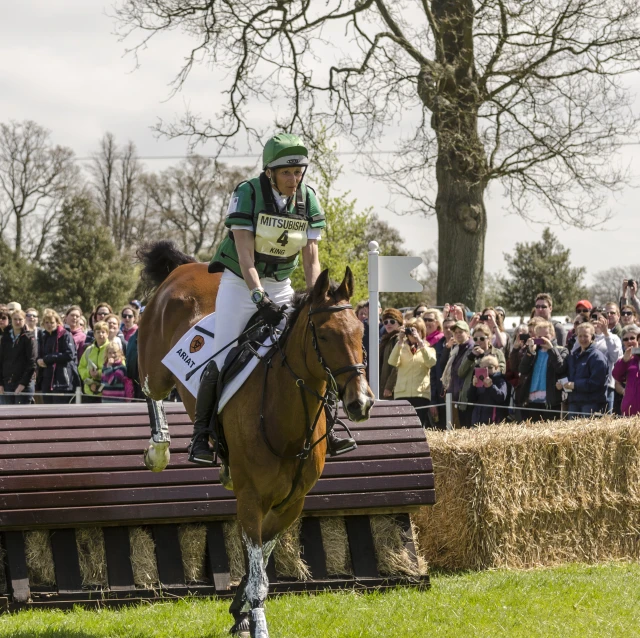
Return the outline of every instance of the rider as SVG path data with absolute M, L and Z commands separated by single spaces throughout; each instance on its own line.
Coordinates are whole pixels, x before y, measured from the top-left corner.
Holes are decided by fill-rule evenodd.
M 216 303 L 215 352 L 237 340 L 249 320 L 257 311 L 267 325 L 277 326 L 284 316 L 283 305 L 290 303 L 293 293 L 290 276 L 298 265 L 301 251 L 306 285 L 310 290 L 319 275 L 318 242 L 326 224 L 324 215 L 313 190 L 302 182 L 308 163 L 308 152 L 298 135 L 281 133 L 268 140 L 263 151 L 263 171 L 260 176 L 239 184 L 232 195 L 225 223 L 230 232 L 220 245 L 209 266 L 209 272 L 222 272 Z M 205 369 L 198 392 L 189 460 L 202 465 L 212 465 L 213 452 L 209 443 L 210 424 L 215 407 L 216 385 L 221 370 L 230 347 L 217 354 Z M 357 447 L 353 438 L 340 439 L 332 431 L 327 438 L 328 451 L 332 455 L 345 453 Z

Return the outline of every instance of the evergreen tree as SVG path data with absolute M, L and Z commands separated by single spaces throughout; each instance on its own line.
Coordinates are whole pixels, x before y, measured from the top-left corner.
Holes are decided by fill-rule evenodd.
M 11 301 L 18 301 L 24 308 L 37 305 L 40 296 L 35 284 L 38 268 L 23 257 L 15 255 L 13 250 L 0 238 L 0 302 L 7 303 Z
M 49 255 L 39 278 L 40 287 L 48 303 L 61 309 L 75 303 L 88 310 L 100 301 L 105 301 L 117 307 L 125 304 L 136 283 L 137 274 L 130 260 L 119 254 L 114 245 L 108 230 L 99 224 L 98 215 L 89 199 L 77 196 L 63 205 L 59 227 Z
M 534 305 L 536 295 L 544 291 L 552 296 L 554 313 L 563 313 L 571 311 L 575 306 L 576 301 L 587 296 L 587 291 L 583 281 L 585 269 L 581 267 L 572 267 L 570 261 L 570 249 L 565 249 L 549 228 L 545 228 L 540 242 L 516 243 L 513 255 L 504 253 L 509 278 L 499 277 L 499 284 L 502 290 L 501 297 L 507 310 L 527 316 Z

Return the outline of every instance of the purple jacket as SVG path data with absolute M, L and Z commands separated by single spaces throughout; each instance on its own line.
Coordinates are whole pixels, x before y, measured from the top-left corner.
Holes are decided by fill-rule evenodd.
M 612 374 L 614 379 L 622 384 L 626 384 L 621 406 L 621 411 L 623 415 L 633 415 L 640 414 L 640 355 L 633 355 L 629 362 L 625 362 L 623 358 L 617 361 L 613 368 Z

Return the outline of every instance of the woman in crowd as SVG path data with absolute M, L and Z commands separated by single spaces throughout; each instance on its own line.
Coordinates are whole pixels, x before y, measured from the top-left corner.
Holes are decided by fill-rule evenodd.
M 567 335 L 566 347 L 569 352 L 573 351 L 574 347 L 576 346 L 577 340 L 577 327 L 581 324 L 589 321 L 588 316 L 580 312 L 574 319 L 573 323 L 573 327 Z
M 501 422 L 507 419 L 508 415 L 509 387 L 500 369 L 499 359 L 494 355 L 489 354 L 482 357 L 479 362 L 478 370 L 486 369 L 487 374 L 473 374 L 468 394 L 469 402 L 474 404 L 472 412 L 472 426 Z
M 96 306 L 89 317 L 89 330 L 86 331 L 85 347 L 94 342 L 94 335 L 95 323 L 106 320 L 107 316 L 113 314 L 113 309 L 107 302 L 99 302 Z
M 608 411 L 613 412 L 615 389 L 615 382 L 612 376 L 613 367 L 623 353 L 622 344 L 619 337 L 609 331 L 607 318 L 600 310 L 593 310 L 590 315 L 590 319 L 595 329 L 594 345 L 605 357 L 608 363 L 607 398 Z
M 630 325 L 638 325 L 638 320 L 637 313 L 635 307 L 631 305 L 623 305 L 621 309 L 620 316 L 620 322 L 623 328 Z
M 389 363 L 390 355 L 397 343 L 403 323 L 403 318 L 401 312 L 394 308 L 386 308 L 382 314 L 382 321 L 385 332 L 381 339 L 379 348 L 380 356 L 380 368 L 379 385 L 381 392 L 383 398 L 389 399 L 393 398 L 398 369 Z
M 577 418 L 582 415 L 589 415 L 603 412 L 607 407 L 606 395 L 608 371 L 608 365 L 605 355 L 595 347 L 595 328 L 593 324 L 585 321 L 576 328 L 578 348 L 569 354 L 566 360 L 567 380 L 562 386 L 560 380 L 555 387 L 568 391 L 569 411 L 568 418 Z
M 442 377 L 443 386 L 452 396 L 454 402 L 459 401 L 466 402 L 467 398 L 466 394 L 469 384 L 464 390 L 464 375 L 459 375 L 459 369 L 474 345 L 474 341 L 470 338 L 470 328 L 466 322 L 460 320 L 453 324 L 454 343 L 447 343 L 443 355 L 448 358 Z M 472 410 L 465 405 L 460 405 L 453 408 L 453 426 L 458 427 L 471 427 Z
M 132 387 L 126 375 L 126 361 L 118 340 L 108 342 L 105 353 L 105 359 L 101 377 L 103 402 L 117 402 L 133 396 L 133 392 L 128 392 L 128 387 Z
M 126 305 L 121 311 L 122 325 L 122 332 L 126 345 L 138 328 L 138 311 L 130 305 Z
M 431 397 L 430 378 L 430 370 L 436 363 L 435 351 L 426 340 L 426 327 L 424 321 L 420 318 L 411 318 L 405 325 L 405 329 L 401 331 L 397 342 L 389 358 L 389 364 L 397 368 L 397 376 L 394 393 L 394 399 L 407 399 L 415 408 L 423 408 L 429 405 Z M 418 410 L 418 415 L 424 428 L 429 426 L 428 409 Z
M 421 317 L 426 312 L 428 307 L 426 303 L 420 303 L 413 309 L 412 313 L 412 317 L 416 318 Z
M 87 402 L 100 402 L 101 393 L 100 389 L 102 372 L 104 365 L 108 340 L 109 328 L 106 322 L 96 322 L 94 325 L 95 342 L 86 348 L 80 360 L 79 368 L 79 372 L 83 385 L 83 391 L 87 398 Z
M 80 320 L 82 316 L 82 311 L 79 305 L 71 305 L 68 309 L 64 319 L 65 326 L 67 326 L 75 344 L 76 350 L 77 364 L 83 353 L 85 348 L 86 334 L 80 325 Z
M 11 322 L 9 314 L 7 311 L 0 311 L 0 333 L 4 332 L 5 329 L 9 326 Z
M 32 400 L 34 389 L 34 375 L 36 368 L 37 343 L 32 332 L 28 330 L 25 324 L 25 314 L 22 310 L 13 312 L 11 326 L 6 328 L 0 337 L 0 404 L 28 404 Z
M 112 342 L 114 341 L 118 341 L 121 349 L 124 352 L 126 348 L 126 345 L 124 336 L 120 329 L 120 321 L 117 315 L 113 314 L 109 314 L 105 320 L 108 327 L 108 341 Z
M 442 313 L 438 310 L 434 308 L 426 308 L 421 316 L 427 330 L 426 340 L 429 345 L 434 348 L 436 355 L 436 364 L 430 369 L 431 401 L 432 405 L 429 409 L 429 422 L 431 427 L 442 429 L 446 429 L 446 410 L 444 404 L 439 407 L 433 407 L 444 402 L 441 378 L 438 367 L 438 362 L 444 350 L 447 339 L 443 331 L 443 320 Z M 448 334 L 451 336 L 450 329 Z
M 505 356 L 508 354 L 510 343 L 508 335 L 504 328 L 502 316 L 497 314 L 494 308 L 488 306 L 478 316 L 477 320 L 472 322 L 471 328 L 473 329 L 477 323 L 483 323 L 487 325 L 491 332 L 491 341 L 492 345 L 501 350 Z
M 557 419 L 561 417 L 562 392 L 556 385 L 559 379 L 563 377 L 565 370 L 565 361 L 568 355 L 568 349 L 557 345 L 555 328 L 552 322 L 542 319 L 535 327 L 535 338 L 529 338 L 524 348 L 519 370 L 522 376 L 524 404 L 529 410 L 523 412 L 522 416 L 524 420 L 540 421 Z M 546 410 L 556 411 L 551 413 Z
M 71 396 L 46 396 L 50 394 L 62 394 L 71 395 L 78 383 L 78 375 L 76 363 L 76 351 L 74 342 L 69 332 L 65 329 L 60 315 L 52 309 L 45 309 L 43 316 L 43 332 L 39 345 L 37 364 L 39 366 L 36 387 L 44 393 L 43 402 L 52 404 L 65 403 L 70 403 Z
M 638 349 L 640 346 L 639 340 L 640 328 L 634 325 L 630 325 L 623 328 L 622 334 L 622 338 L 624 353 L 623 357 L 616 363 L 613 369 L 613 378 L 624 388 L 621 405 L 621 414 L 630 416 L 640 414 L 640 354 L 634 354 L 634 349 Z

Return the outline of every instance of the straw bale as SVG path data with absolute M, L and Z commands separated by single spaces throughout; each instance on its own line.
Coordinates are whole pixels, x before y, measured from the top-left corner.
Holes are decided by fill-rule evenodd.
M 344 517 L 322 517 L 320 521 L 322 540 L 326 558 L 327 571 L 329 575 L 334 576 L 343 576 L 341 575 L 353 576 L 353 570 Z
M 279 536 L 277 543 L 274 549 L 274 557 L 276 572 L 279 576 L 305 581 L 309 579 L 311 574 L 308 566 L 301 557 L 300 533 L 301 527 L 301 518 L 298 518 L 292 525 Z
M 187 582 L 201 582 L 205 580 L 205 559 L 207 536 L 207 529 L 205 525 L 199 524 L 186 524 L 180 525 L 178 531 L 182 557 L 183 569 Z
M 230 570 L 231 585 L 238 585 L 245 572 L 244 557 L 241 536 L 237 521 L 224 521 L 223 528 L 226 552 L 229 560 Z
M 8 590 L 7 586 L 6 573 L 4 564 L 6 556 L 6 552 L 2 546 L 0 541 L 0 593 L 6 593 Z
M 94 586 L 104 587 L 108 586 L 106 557 L 104 541 L 104 536 L 101 528 L 81 528 L 76 530 L 76 542 L 82 580 L 82 584 L 87 587 Z
M 151 589 L 159 583 L 159 579 L 155 554 L 155 542 L 149 530 L 142 527 L 134 527 L 129 529 L 129 534 L 131 553 L 131 561 L 135 585 L 142 588 Z
M 437 505 L 423 508 L 413 519 L 419 530 L 419 549 L 431 565 L 446 569 L 523 568 L 554 565 L 575 561 L 592 563 L 604 561 L 640 559 L 640 418 L 617 419 L 606 417 L 563 422 L 491 425 L 469 430 L 428 433 L 436 481 Z
M 393 515 L 378 515 L 370 517 L 370 521 L 379 572 L 383 575 L 392 576 L 407 576 L 417 578 L 427 574 L 426 563 L 422 557 L 415 560 L 404 545 L 409 539 Z
M 28 531 L 24 533 L 25 547 L 25 554 L 29 580 L 31 585 L 54 586 L 56 582 L 55 573 L 55 569 L 51 545 L 48 530 L 37 530 L 35 531 Z

